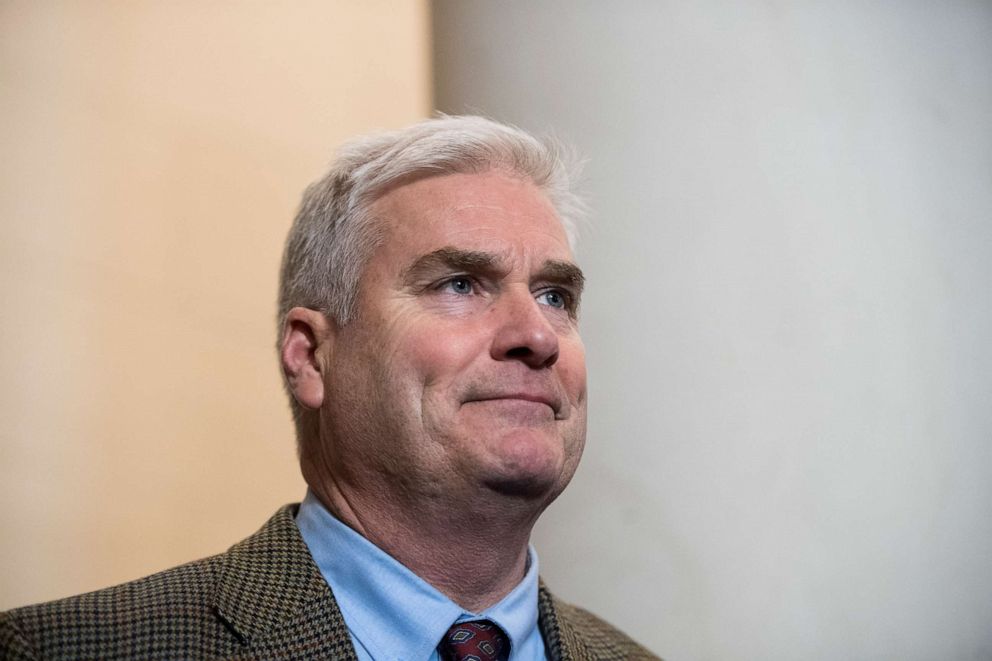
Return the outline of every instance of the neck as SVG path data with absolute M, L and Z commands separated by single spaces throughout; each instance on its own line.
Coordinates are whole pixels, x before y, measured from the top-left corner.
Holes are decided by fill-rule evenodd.
M 312 480 L 307 476 L 312 491 L 332 514 L 468 611 L 479 612 L 501 600 L 523 579 L 526 570 L 528 541 L 532 527 L 543 507 L 535 508 L 533 504 L 494 494 L 484 493 L 471 498 L 460 498 L 453 502 L 440 496 L 425 498 L 411 504 L 409 499 L 385 498 L 389 491 L 383 484 L 377 489 L 355 489 L 334 479 Z

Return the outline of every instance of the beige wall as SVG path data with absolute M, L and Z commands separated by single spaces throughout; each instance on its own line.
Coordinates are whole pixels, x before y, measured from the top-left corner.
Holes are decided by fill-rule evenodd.
M 296 466 L 292 434 L 272 346 L 276 275 L 282 240 L 303 187 L 321 171 L 338 141 L 369 128 L 401 126 L 430 112 L 427 1 L 355 2 L 236 3 L 230 2 L 4 2 L 0 12 L 0 289 L 0 609 L 89 590 L 222 550 L 258 527 L 278 505 L 301 498 L 304 488 Z

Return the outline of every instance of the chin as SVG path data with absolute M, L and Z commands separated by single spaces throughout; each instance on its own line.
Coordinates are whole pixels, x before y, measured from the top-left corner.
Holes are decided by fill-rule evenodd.
M 503 439 L 499 449 L 498 464 L 485 479 L 485 484 L 492 490 L 505 495 L 550 502 L 563 490 L 571 476 L 571 472 L 565 475 L 566 463 L 560 439 L 554 439 L 551 443 L 547 437 L 535 438 L 529 433 L 511 435 Z

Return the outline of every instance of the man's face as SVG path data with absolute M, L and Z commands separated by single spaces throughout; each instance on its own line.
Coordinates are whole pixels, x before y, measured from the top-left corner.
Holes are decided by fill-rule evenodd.
M 550 500 L 562 490 L 573 474 L 584 446 L 586 417 L 586 378 L 583 346 L 578 333 L 576 315 L 582 283 L 560 221 L 544 195 L 531 184 L 496 172 L 429 177 L 392 189 L 371 208 L 385 229 L 385 238 L 363 270 L 352 321 L 337 330 L 328 350 L 324 423 L 329 430 L 329 463 L 337 478 L 366 486 L 384 480 L 406 492 L 442 496 L 477 494 L 481 486 L 505 494 Z

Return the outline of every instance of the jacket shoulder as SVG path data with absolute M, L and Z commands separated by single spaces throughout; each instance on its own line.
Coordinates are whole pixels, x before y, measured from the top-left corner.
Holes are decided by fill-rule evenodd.
M 294 522 L 295 504 L 282 507 L 260 530 L 222 554 L 176 567 L 129 583 L 65 599 L 24 607 L 0 614 L 0 659 L 131 659 L 164 660 L 248 657 L 256 650 L 265 650 L 260 658 L 323 658 L 303 633 L 329 628 L 340 634 L 344 624 L 329 589 L 314 564 Z M 350 651 L 345 633 L 331 640 Z
M 587 610 L 563 601 L 552 595 L 542 583 L 539 600 L 542 620 L 550 625 L 545 635 L 553 648 L 559 648 L 558 658 L 575 660 L 604 661 L 661 661 L 659 657 L 632 639 L 622 631 Z
M 219 652 L 209 639 L 218 639 L 222 631 L 210 632 L 219 628 L 210 606 L 220 556 L 213 556 L 158 573 L 138 580 L 81 595 L 20 608 L 0 614 L 0 659 L 147 658 L 161 657 L 176 640 L 186 640 L 189 647 L 180 653 L 186 658 L 212 656 Z

